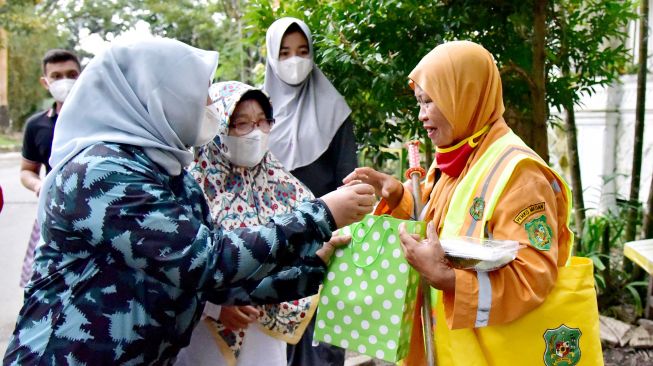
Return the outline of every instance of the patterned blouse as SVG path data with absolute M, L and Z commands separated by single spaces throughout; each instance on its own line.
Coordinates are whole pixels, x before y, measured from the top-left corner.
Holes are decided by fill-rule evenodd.
M 330 236 L 335 224 L 325 204 L 319 200 L 302 203 L 290 214 L 273 217 L 267 225 L 224 232 L 214 228 L 202 191 L 187 172 L 173 178 L 161 170 L 136 146 L 100 143 L 88 148 L 68 162 L 57 175 L 55 184 L 48 194 L 45 223 L 42 228 L 44 243 L 37 250 L 34 275 L 26 290 L 26 298 L 4 358 L 4 365 L 94 365 L 171 364 L 180 348 L 188 344 L 192 330 L 199 319 L 205 300 L 220 304 L 254 304 L 277 303 L 307 296 L 316 293 L 326 268 L 315 252 Z

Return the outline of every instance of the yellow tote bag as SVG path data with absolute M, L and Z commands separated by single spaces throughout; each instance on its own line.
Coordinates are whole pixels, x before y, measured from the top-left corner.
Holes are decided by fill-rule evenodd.
M 439 365 L 483 366 L 524 365 L 568 366 L 577 365 L 599 366 L 604 364 L 599 334 L 598 310 L 593 275 L 593 264 L 589 258 L 572 257 L 568 266 L 560 267 L 557 282 L 545 301 L 536 309 L 508 324 L 471 329 L 449 330 L 446 324 L 442 302 L 438 301 L 436 312 L 436 332 L 435 341 Z

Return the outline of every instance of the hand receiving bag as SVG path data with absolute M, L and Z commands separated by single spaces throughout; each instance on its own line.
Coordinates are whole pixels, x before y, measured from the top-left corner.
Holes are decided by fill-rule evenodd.
M 361 221 L 341 229 L 340 233 L 352 235 L 351 244 L 337 250 L 329 266 L 327 277 L 320 294 L 314 339 L 328 343 L 391 362 L 395 362 L 403 358 L 407 352 L 412 326 L 412 315 L 414 310 L 418 280 L 418 275 L 406 261 L 400 246 L 398 226 L 405 221 L 407 231 L 424 237 L 426 224 L 422 222 L 402 220 L 387 216 L 368 215 Z

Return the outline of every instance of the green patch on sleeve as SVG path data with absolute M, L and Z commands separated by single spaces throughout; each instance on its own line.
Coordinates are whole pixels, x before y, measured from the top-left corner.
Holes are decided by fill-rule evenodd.
M 533 246 L 539 250 L 547 251 L 550 250 L 553 233 L 551 227 L 547 223 L 545 214 L 540 216 L 530 221 L 525 224 L 525 229 L 527 233 L 529 241 Z

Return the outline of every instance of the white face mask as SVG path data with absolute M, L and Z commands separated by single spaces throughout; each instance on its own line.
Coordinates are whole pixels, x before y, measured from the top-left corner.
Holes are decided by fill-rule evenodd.
M 215 104 L 210 104 L 212 105 L 206 106 L 205 111 L 200 124 L 198 133 L 194 142 L 189 145 L 193 146 L 201 146 L 206 144 L 210 141 L 216 136 L 219 131 L 220 121 L 217 110 Z
M 278 66 L 278 75 L 281 80 L 291 85 L 296 85 L 304 81 L 312 70 L 313 64 L 312 59 L 296 56 L 294 56 L 287 59 L 279 61 Z
M 49 82 L 48 80 L 48 89 L 53 98 L 58 102 L 63 103 L 65 99 L 66 99 L 76 80 L 74 79 L 65 78 Z
M 260 163 L 268 150 L 267 142 L 268 138 L 268 135 L 257 128 L 248 134 L 243 136 L 220 136 L 221 141 L 224 145 L 223 152 L 226 158 L 233 164 L 237 166 L 248 167 L 253 167 Z

